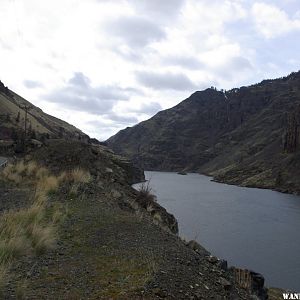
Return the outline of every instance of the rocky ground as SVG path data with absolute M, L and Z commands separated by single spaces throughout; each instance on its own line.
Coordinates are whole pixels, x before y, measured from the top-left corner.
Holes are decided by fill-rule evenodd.
M 12 276 L 4 299 L 14 299 L 16 295 L 16 288 L 26 277 L 24 294 L 27 299 L 153 299 L 157 298 L 180 299 L 249 299 L 249 295 L 244 291 L 235 287 L 229 273 L 224 271 L 214 262 L 210 262 L 207 256 L 197 254 L 176 236 L 163 230 L 149 219 L 140 216 L 125 205 L 122 209 L 117 202 L 102 192 L 96 194 L 87 192 L 83 196 L 65 200 L 69 207 L 68 216 L 58 233 L 57 247 L 49 253 L 37 258 L 25 257 L 13 266 L 11 272 Z
M 58 229 L 56 247 L 50 251 L 37 257 L 27 255 L 14 262 L 10 267 L 9 280 L 4 289 L 4 299 L 200 299 L 258 299 L 236 284 L 232 272 L 200 246 L 194 243 L 186 244 L 174 232 L 174 221 L 172 217 L 166 218 L 164 209 L 160 212 L 157 204 L 145 205 L 136 201 L 138 195 L 130 186 L 125 169 L 121 168 L 122 162 L 104 159 L 108 155 L 98 150 L 98 160 L 94 162 L 93 181 L 78 190 L 76 194 L 70 195 L 62 185 L 57 193 L 52 194 L 49 201 L 58 201 L 66 207 L 67 215 Z M 66 167 L 71 167 L 72 160 L 76 161 L 81 158 L 81 165 L 89 166 L 89 161 L 95 159 L 91 149 L 81 144 L 72 144 L 72 149 L 64 142 L 59 149 L 49 148 L 53 162 L 52 166 L 55 171 L 59 163 L 54 158 L 59 153 L 62 157 Z M 31 187 L 22 187 L 23 197 L 20 197 L 20 189 L 7 188 L 2 182 L 0 186 L 0 211 L 12 207 L 20 207 L 28 205 L 31 200 Z M 38 153 L 32 153 L 31 158 L 42 159 L 45 152 L 44 148 Z M 69 150 L 62 155 L 64 147 Z M 44 162 L 50 166 L 50 161 Z M 76 158 L 77 153 L 82 155 Z M 166 230 L 170 224 L 170 230 Z
M 7 210 L 14 209 L 22 208 L 28 204 L 29 193 L 30 193 L 27 188 L 18 188 L 14 186 L 10 185 L 9 185 L 5 182 L 0 181 L 0 203 L 1 201 L 0 209 L 0 213 Z

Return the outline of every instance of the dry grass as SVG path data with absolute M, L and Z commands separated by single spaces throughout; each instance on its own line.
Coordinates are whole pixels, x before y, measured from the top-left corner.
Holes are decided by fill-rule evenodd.
M 0 264 L 5 266 L 6 265 L 10 263 L 12 259 L 17 258 L 28 249 L 28 244 L 25 238 L 24 237 L 20 237 L 16 236 L 18 237 L 13 237 L 6 239 L 2 239 L 1 237 L 0 248 Z
M 39 206 L 43 206 L 45 207 L 47 203 L 48 199 L 48 198 L 47 194 L 43 191 L 42 190 L 38 191 L 36 190 L 35 194 L 34 203 L 35 205 Z
M 32 161 L 25 163 L 23 162 L 25 161 L 20 161 L 14 164 L 9 164 L 3 171 L 1 175 L 3 178 L 18 184 L 25 181 L 31 181 L 29 180 L 35 181 L 36 179 L 40 179 L 46 177 L 49 173 L 47 169 L 43 167 L 38 166 L 37 162 Z
M 22 176 L 17 173 L 10 173 L 9 175 L 8 173 L 6 178 L 10 181 L 15 182 L 13 183 L 20 184 L 22 181 Z
M 20 174 L 24 174 L 26 171 L 27 166 L 25 165 L 24 161 L 21 161 L 16 164 L 15 165 L 15 173 Z
M 9 174 L 14 173 L 14 165 L 12 164 L 8 164 L 4 169 L 2 172 L 2 176 L 5 178 L 9 176 Z
M 68 181 L 68 173 L 65 171 L 64 171 L 61 173 L 60 174 L 57 178 L 58 178 L 58 182 L 61 183 Z
M 65 215 L 64 215 L 63 211 L 59 210 L 57 210 L 53 213 L 52 218 L 52 220 L 53 224 L 57 224 L 61 222 L 64 218 Z
M 39 167 L 37 171 L 36 172 L 36 179 L 42 179 L 48 176 L 49 174 L 48 168 L 47 170 L 45 167 Z
M 92 179 L 91 173 L 87 171 L 80 168 L 75 168 L 74 170 L 67 172 L 62 172 L 58 178 L 59 182 L 65 182 L 69 183 L 69 191 L 70 195 L 75 195 L 78 193 L 78 189 L 85 184 L 89 183 Z
M 138 190 L 137 199 L 139 200 L 143 200 L 143 202 L 152 202 L 157 200 L 155 195 L 154 195 L 149 181 L 146 182 L 148 183 L 142 183 Z
M 71 180 L 72 180 L 76 183 L 89 183 L 91 180 L 91 174 L 87 171 L 80 168 L 76 168 L 70 172 L 70 176 Z
M 26 168 L 26 174 L 29 176 L 36 176 L 37 172 L 39 171 L 39 167 L 37 163 L 35 161 L 31 161 L 27 163 Z
M 80 186 L 81 185 L 77 183 L 73 183 L 73 185 L 72 183 L 69 190 L 69 194 L 72 196 L 76 196 L 78 194 L 78 190 Z
M 36 255 L 40 255 L 43 254 L 49 249 L 53 248 L 55 244 L 55 229 L 53 225 L 52 224 L 47 226 L 47 227 L 40 226 L 40 224 L 32 224 L 28 229 L 27 233 L 29 238 L 31 242 L 32 248 L 33 248 Z
M 47 222 L 45 215 L 45 205 L 34 203 L 31 207 L 25 209 L 21 209 L 17 211 L 9 211 L 3 214 L 0 219 L 0 264 L 5 264 L 9 263 L 14 259 L 22 255 L 32 252 L 40 254 L 53 246 L 55 239 L 55 232 L 54 224 L 51 222 Z M 41 204 L 43 200 L 39 200 Z
M 13 165 L 8 165 L 1 174 L 2 178 L 15 183 L 33 186 L 36 192 L 33 198 L 33 203 L 30 207 L 17 210 L 6 211 L 0 217 L 0 295 L 5 283 L 5 279 L 8 267 L 14 260 L 21 256 L 29 254 L 40 255 L 44 253 L 49 249 L 54 247 L 56 239 L 56 227 L 64 218 L 65 214 L 64 205 L 52 203 L 48 201 L 49 193 L 57 191 L 61 182 L 58 177 L 53 176 L 45 167 L 39 167 L 38 163 L 32 162 L 27 163 L 19 162 Z M 19 286 L 19 299 L 21 299 L 23 288 Z
M 59 181 L 57 177 L 51 175 L 42 178 L 38 180 L 36 187 L 37 191 L 43 191 L 46 193 L 52 193 L 57 191 L 59 186 Z
M 36 162 L 32 161 L 24 163 L 24 161 L 20 161 L 14 164 L 9 164 L 3 171 L 1 175 L 6 180 L 19 184 L 23 183 L 35 185 L 37 193 L 45 192 L 47 194 L 51 193 L 55 193 L 58 189 L 60 184 L 69 183 L 70 187 L 70 194 L 76 194 L 78 190 L 81 185 L 89 183 L 92 179 L 91 173 L 86 170 L 79 168 L 75 168 L 74 170 L 67 172 L 62 172 L 60 175 L 56 176 L 51 175 L 48 169 L 44 167 L 39 166 Z
M 90 182 L 92 178 L 89 172 L 81 169 L 77 168 L 69 172 L 64 172 L 57 176 L 52 175 L 47 168 L 39 166 L 36 162 L 26 162 L 21 161 L 14 164 L 10 164 L 5 168 L 1 174 L 2 178 L 13 183 L 31 186 L 35 192 L 32 205 L 30 207 L 17 210 L 5 211 L 0 217 L 0 295 L 4 285 L 8 267 L 14 260 L 23 255 L 31 254 L 32 255 L 40 255 L 44 253 L 55 246 L 56 236 L 56 228 L 59 223 L 62 222 L 67 214 L 67 206 L 60 203 L 55 203 L 48 201 L 50 193 L 56 192 L 59 188 L 61 184 L 67 184 L 70 192 L 77 193 L 78 188 L 82 185 Z M 21 300 L 24 289 L 20 285 L 18 294 Z
M 17 184 L 28 184 L 35 185 L 38 192 L 51 193 L 56 192 L 59 186 L 59 178 L 49 174 L 49 170 L 47 168 L 39 166 L 36 162 L 32 161 L 25 163 L 21 161 L 15 164 L 11 164 L 6 167 L 1 174 L 3 178 L 9 181 L 13 182 Z

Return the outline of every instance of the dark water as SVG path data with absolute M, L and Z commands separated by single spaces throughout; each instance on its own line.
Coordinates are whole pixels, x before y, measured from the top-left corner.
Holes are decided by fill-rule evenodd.
M 238 187 L 212 182 L 210 177 L 196 174 L 189 174 L 185 176 L 167 172 L 145 172 L 146 178 L 150 180 L 150 184 L 158 198 L 158 202 L 177 218 L 181 236 L 189 240 L 195 239 L 213 254 L 228 261 L 230 265 L 251 269 L 264 275 L 267 285 L 300 291 L 300 197 L 267 190 Z

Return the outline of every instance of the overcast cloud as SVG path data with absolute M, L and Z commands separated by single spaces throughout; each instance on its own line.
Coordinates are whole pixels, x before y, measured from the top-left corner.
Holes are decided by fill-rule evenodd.
M 70 122 L 92 136 L 104 140 L 119 130 L 150 117 L 159 111 L 175 105 L 195 91 L 214 86 L 220 89 L 228 89 L 258 82 L 266 78 L 276 78 L 300 69 L 300 0 L 262 0 L 258 1 L 242 0 L 113 0 L 89 0 L 85 1 L 71 0 L 58 0 L 46 1 L 30 0 L 22 1 L 0 0 L 0 62 L 1 68 L 0 79 L 12 89 L 50 114 Z
M 117 37 L 121 40 L 120 43 L 123 43 L 129 47 L 136 48 L 145 47 L 148 43 L 159 41 L 165 38 L 166 36 L 165 32 L 157 25 L 152 21 L 146 18 L 135 16 L 125 16 L 107 24 L 107 32 L 113 36 L 113 37 Z
M 178 90 L 189 91 L 197 89 L 197 85 L 192 82 L 187 76 L 181 73 L 173 73 L 169 72 L 163 73 L 158 73 L 146 71 L 140 71 L 136 72 L 136 76 L 137 80 L 140 84 L 153 89 L 158 90 Z

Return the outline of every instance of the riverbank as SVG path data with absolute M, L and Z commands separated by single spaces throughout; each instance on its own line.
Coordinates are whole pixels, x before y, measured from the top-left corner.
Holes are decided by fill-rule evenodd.
M 158 198 L 158 202 L 176 217 L 180 226 L 180 235 L 188 239 L 195 239 L 202 245 L 218 257 L 228 260 L 229 264 L 251 269 L 261 273 L 265 276 L 269 286 L 283 287 L 287 289 L 299 290 L 299 265 L 294 259 L 298 257 L 300 241 L 297 237 L 297 229 L 300 225 L 298 215 L 300 211 L 299 201 L 297 196 L 278 193 L 270 190 L 241 188 L 236 186 L 212 182 L 210 177 L 190 173 L 186 176 L 181 176 L 176 173 L 166 172 L 150 172 L 146 171 L 146 179 L 150 179 L 150 185 Z M 295 246 L 290 247 L 291 243 Z
M 223 177 L 219 176 L 214 177 L 213 174 L 209 174 L 208 176 L 212 177 L 212 181 L 219 183 L 220 183 L 241 187 L 254 188 L 261 189 L 265 189 L 286 194 L 295 195 L 300 196 L 300 192 L 297 187 L 297 189 L 293 189 L 283 188 L 278 186 L 270 185 L 262 183 L 245 183 L 239 180 L 231 179 L 224 179 Z M 198 174 L 205 175 L 206 177 L 206 174 L 200 173 Z
M 205 169 L 195 170 L 185 169 L 185 173 L 194 173 L 206 176 L 211 177 L 214 182 L 222 183 L 242 187 L 257 188 L 262 189 L 266 189 L 283 193 L 285 194 L 300 195 L 300 184 L 294 182 L 294 179 L 288 180 L 284 182 L 279 182 L 274 177 L 271 171 L 254 170 L 232 169 L 223 169 L 211 171 Z M 159 169 L 150 169 L 147 171 L 167 172 L 171 172 L 178 173 L 178 168 L 172 169 L 173 168 L 164 169 Z
M 270 170 L 260 169 L 248 169 L 238 168 L 237 169 L 235 165 L 233 168 L 216 169 L 210 168 L 190 169 L 188 168 L 184 169 L 184 173 L 195 173 L 206 176 L 211 177 L 213 181 L 221 183 L 243 187 L 266 189 L 288 194 L 296 195 L 300 195 L 300 183 L 298 179 L 299 176 L 297 175 L 290 177 L 285 173 L 281 178 L 274 176 L 274 172 Z M 176 173 L 181 172 L 179 168 L 158 168 L 154 169 L 148 168 L 148 171 L 167 172 L 172 172 Z

